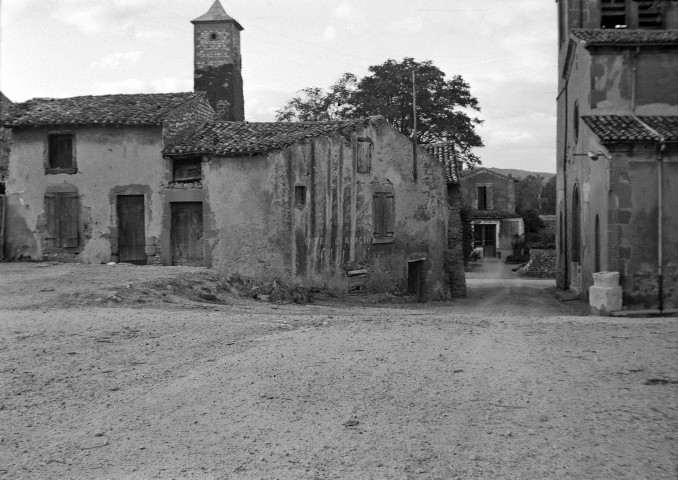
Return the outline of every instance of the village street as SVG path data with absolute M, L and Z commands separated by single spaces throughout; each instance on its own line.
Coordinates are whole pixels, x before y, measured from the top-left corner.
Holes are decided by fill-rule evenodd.
M 198 302 L 182 295 L 175 277 L 205 275 L 200 268 L 13 263 L 0 266 L 0 479 L 145 479 L 149 478 L 244 479 L 420 478 L 427 479 L 675 479 L 678 471 L 678 323 L 675 318 L 630 319 L 583 316 L 586 305 L 556 302 L 547 290 L 553 281 L 514 279 L 511 274 L 482 267 L 468 275 L 468 298 L 447 303 L 411 304 L 378 303 L 369 298 L 325 298 L 307 305 L 277 305 L 233 296 L 221 303 Z

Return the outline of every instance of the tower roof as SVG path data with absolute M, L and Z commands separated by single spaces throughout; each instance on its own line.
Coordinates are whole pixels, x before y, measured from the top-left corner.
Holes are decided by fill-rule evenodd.
M 224 9 L 219 0 L 215 0 L 214 4 L 210 8 L 207 13 L 191 21 L 191 23 L 220 22 L 230 22 L 234 23 L 239 30 L 243 30 L 243 27 L 233 18 L 226 13 Z

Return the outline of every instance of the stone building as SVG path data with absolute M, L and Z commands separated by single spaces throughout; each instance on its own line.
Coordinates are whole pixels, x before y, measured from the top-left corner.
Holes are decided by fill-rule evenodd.
M 217 0 L 208 13 L 194 20 L 196 93 L 86 96 L 62 99 L 37 99 L 14 105 L 4 125 L 13 129 L 14 141 L 9 160 L 7 242 L 4 250 L 11 259 L 55 259 L 67 261 L 205 266 L 262 280 L 283 279 L 350 292 L 377 291 L 408 292 L 423 300 L 465 295 L 460 229 L 459 206 L 449 207 L 455 191 L 446 181 L 457 168 L 456 159 L 443 144 L 414 150 L 411 141 L 379 117 L 332 122 L 284 123 L 242 122 L 243 110 L 239 44 L 240 24 L 227 15 Z
M 190 126 L 214 119 L 214 113 L 203 93 L 181 93 L 175 94 L 106 95 L 55 99 L 36 99 L 15 105 L 5 125 L 12 128 L 13 142 L 9 158 L 6 217 L 5 253 L 8 258 L 75 260 L 90 263 L 117 261 L 143 264 L 160 262 L 159 253 L 164 191 L 172 189 L 162 149 L 192 132 Z
M 7 175 L 9 160 L 9 155 L 11 136 L 11 130 L 0 127 L 0 195 L 5 194 L 5 184 L 7 179 Z M 4 121 L 12 104 L 12 102 L 0 91 L 0 122 Z
M 557 159 L 557 284 L 562 289 L 570 289 L 585 299 L 595 271 L 619 271 L 624 302 L 627 307 L 663 309 L 678 307 L 678 211 L 673 193 L 678 187 L 678 8 L 671 2 L 616 0 L 559 0 L 559 72 Z
M 244 29 L 238 22 L 227 14 L 218 0 L 216 0 L 207 13 L 192 21 L 194 25 L 194 92 L 202 91 L 206 93 L 210 103 L 220 119 L 231 121 L 244 121 L 244 108 L 243 85 L 241 70 L 240 32 Z
M 198 261 L 217 269 L 234 271 L 258 279 L 295 278 L 309 285 L 325 285 L 346 291 L 403 291 L 425 298 L 445 298 L 449 296 L 444 270 L 447 230 L 447 193 L 442 164 L 423 151 L 419 151 L 415 181 L 411 141 L 379 117 L 331 122 L 285 123 L 210 122 L 180 143 L 164 150 L 174 164 L 173 171 L 191 162 L 199 174 L 189 188 L 174 191 L 165 197 L 171 204 L 165 215 L 169 217 L 162 232 L 164 264 L 181 264 Z M 178 219 L 175 215 L 195 216 L 187 230 L 171 231 Z M 202 238 L 202 245 L 192 244 L 194 238 Z
M 514 242 L 519 241 L 524 232 L 524 223 L 522 217 L 515 212 L 515 179 L 485 168 L 477 168 L 462 172 L 460 182 L 464 203 L 472 208 L 472 223 L 474 235 L 474 248 L 485 258 L 505 258 L 512 254 Z

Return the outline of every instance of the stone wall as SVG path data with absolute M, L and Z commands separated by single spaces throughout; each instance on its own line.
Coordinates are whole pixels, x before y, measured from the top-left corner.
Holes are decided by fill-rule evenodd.
M 544 278 L 555 278 L 556 274 L 556 251 L 553 249 L 530 249 L 530 259 L 527 265 L 518 271 L 519 276 L 523 277 Z

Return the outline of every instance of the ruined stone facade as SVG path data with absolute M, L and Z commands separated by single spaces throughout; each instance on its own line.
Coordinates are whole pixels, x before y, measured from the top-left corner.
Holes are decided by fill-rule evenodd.
M 559 72 L 557 159 L 557 281 L 559 288 L 572 290 L 586 299 L 596 271 L 619 271 L 625 306 L 631 308 L 677 308 L 678 304 L 678 216 L 673 193 L 678 186 L 678 11 L 669 1 L 652 10 L 651 2 L 587 0 L 559 0 Z
M 413 172 L 412 145 L 408 139 L 383 120 L 376 118 L 323 124 L 328 131 L 318 132 L 314 124 L 212 124 L 166 154 L 173 161 L 179 161 L 191 152 L 202 152 L 202 190 L 199 194 L 181 193 L 187 197 L 181 201 L 201 201 L 204 221 L 203 255 L 212 268 L 238 273 L 261 280 L 288 279 L 312 286 L 325 286 L 341 292 L 398 292 L 416 295 L 423 300 L 449 298 L 451 294 L 444 265 L 448 252 L 462 261 L 462 252 L 450 251 L 447 243 L 449 206 L 442 164 L 423 151 L 419 151 L 416 181 Z M 248 142 L 258 136 L 289 144 L 281 149 Z M 460 230 L 458 208 L 452 231 Z M 460 296 L 463 289 L 463 277 L 454 294 Z M 170 256 L 164 256 L 164 264 L 174 263 Z M 163 237 L 169 242 L 171 232 L 165 230 Z M 227 146 L 232 152 L 213 151 Z
M 241 70 L 241 64 L 240 33 L 243 29 L 241 25 L 227 14 L 217 0 L 206 14 L 192 21 L 194 25 L 194 91 L 199 92 L 205 92 L 210 103 L 220 119 L 232 121 L 244 121 L 244 107 L 243 84 Z

